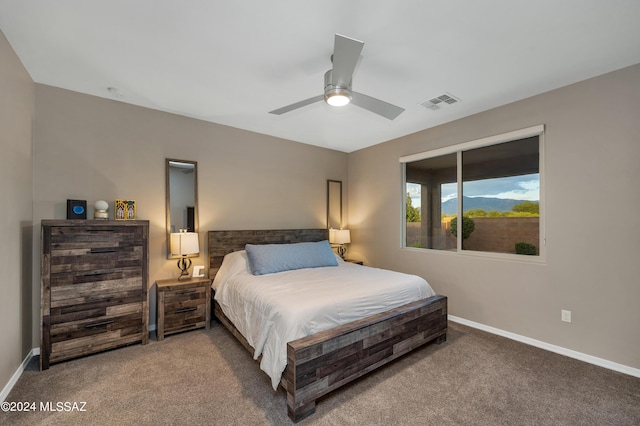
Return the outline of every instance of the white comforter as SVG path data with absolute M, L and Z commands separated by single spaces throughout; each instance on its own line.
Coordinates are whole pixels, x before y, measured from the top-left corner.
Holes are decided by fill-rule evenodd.
M 417 276 L 352 264 L 340 261 L 338 267 L 325 267 L 294 270 L 258 276 L 251 275 L 248 267 L 246 252 L 241 251 L 227 255 L 213 283 L 215 298 L 223 311 L 254 349 L 254 360 L 262 355 L 260 366 L 270 377 L 275 391 L 287 363 L 287 343 L 296 339 L 415 301 L 435 295 L 434 291 L 425 280 Z

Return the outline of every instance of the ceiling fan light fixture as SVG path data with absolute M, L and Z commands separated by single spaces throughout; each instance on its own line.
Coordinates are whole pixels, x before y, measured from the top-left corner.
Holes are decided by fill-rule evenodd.
M 343 88 L 330 88 L 325 91 L 325 99 L 326 103 L 332 106 L 343 106 L 349 104 L 352 98 L 352 95 L 350 90 Z

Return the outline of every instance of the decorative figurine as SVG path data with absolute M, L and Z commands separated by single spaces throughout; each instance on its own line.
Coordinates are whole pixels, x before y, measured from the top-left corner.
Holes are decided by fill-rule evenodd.
M 94 205 L 95 210 L 94 213 L 94 219 L 101 220 L 108 220 L 109 218 L 108 207 L 109 207 L 107 202 L 103 200 L 98 200 Z

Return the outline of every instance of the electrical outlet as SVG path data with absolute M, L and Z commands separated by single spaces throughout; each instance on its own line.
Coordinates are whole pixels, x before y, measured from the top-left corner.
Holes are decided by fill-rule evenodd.
M 561 319 L 564 323 L 565 322 L 571 323 L 571 311 L 565 310 L 561 310 Z

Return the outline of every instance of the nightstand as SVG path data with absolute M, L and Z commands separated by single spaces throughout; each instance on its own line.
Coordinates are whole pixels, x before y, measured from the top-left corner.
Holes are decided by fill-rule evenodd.
M 344 259 L 345 262 L 354 263 L 354 264 L 363 265 L 363 261 L 362 260 L 350 259 Z
M 211 278 L 192 278 L 179 280 L 175 279 L 157 280 L 157 340 L 163 340 L 165 335 L 204 327 L 209 330 L 211 317 Z

